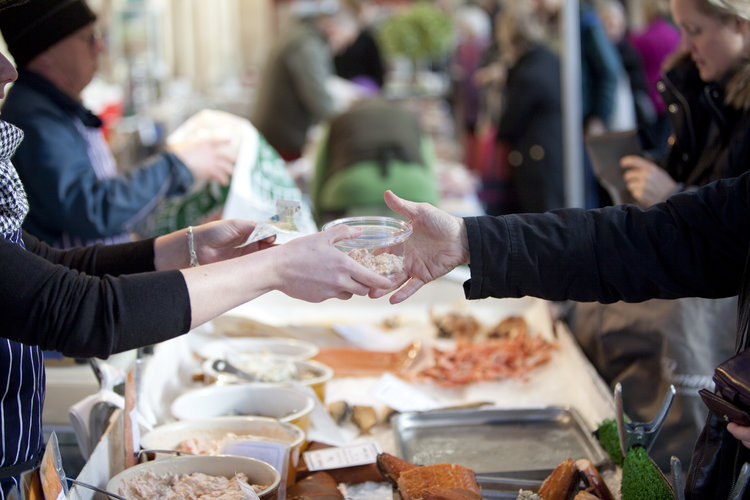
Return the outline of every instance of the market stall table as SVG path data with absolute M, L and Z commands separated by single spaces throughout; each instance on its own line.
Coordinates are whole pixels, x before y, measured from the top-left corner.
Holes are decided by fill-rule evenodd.
M 272 292 L 233 310 L 223 317 L 184 336 L 159 345 L 145 366 L 139 399 L 139 408 L 147 422 L 157 425 L 174 420 L 169 408 L 172 401 L 186 391 L 204 385 L 195 379 L 201 368 L 201 361 L 195 355 L 200 347 L 221 337 L 254 336 L 284 336 L 312 341 L 324 352 L 331 347 L 378 348 L 373 343 L 381 343 L 384 350 L 394 352 L 415 344 L 425 350 L 432 346 L 447 346 L 451 340 L 436 339 L 435 317 L 453 312 L 472 315 L 481 323 L 490 326 L 509 316 L 523 316 L 530 333 L 551 340 L 557 346 L 547 363 L 535 368 L 524 377 L 474 383 L 448 388 L 431 383 L 406 383 L 397 378 L 374 374 L 367 376 L 336 376 L 326 384 L 326 403 L 344 400 L 350 405 L 371 406 L 380 415 L 409 401 L 424 398 L 432 408 L 463 406 L 469 403 L 487 403 L 490 410 L 520 409 L 527 412 L 536 411 L 571 412 L 585 433 L 591 433 L 604 419 L 614 417 L 612 394 L 585 357 L 564 324 L 553 319 L 549 302 L 532 298 L 465 301 L 461 284 L 468 276 L 467 271 L 459 269 L 445 277 L 430 283 L 403 304 L 391 305 L 386 298 L 375 300 L 357 296 L 348 301 L 329 300 L 320 304 L 310 304 L 292 299 L 280 293 Z M 336 426 L 321 403 L 312 416 L 308 440 L 322 441 L 337 445 L 374 441 L 386 452 L 401 455 L 400 429 L 381 419 L 365 434 L 349 420 Z M 116 473 L 117 463 L 96 469 L 89 464 L 82 473 L 82 480 L 105 485 L 107 476 Z M 406 386 L 406 393 L 398 393 L 402 389 L 388 384 L 390 379 Z M 379 328 L 387 322 L 391 329 Z M 119 432 L 115 426 L 110 432 Z

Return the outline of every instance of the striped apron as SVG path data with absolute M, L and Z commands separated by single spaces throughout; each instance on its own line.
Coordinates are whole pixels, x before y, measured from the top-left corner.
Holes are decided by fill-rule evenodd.
M 0 500 L 5 500 L 10 491 L 17 487 L 21 474 L 37 465 L 43 452 L 42 409 L 44 398 L 45 376 L 42 352 L 39 348 L 8 340 L 0 334 Z M 28 210 L 26 195 L 10 159 L 13 153 L 22 140 L 23 132 L 0 119 L 0 236 L 9 241 L 23 246 L 21 224 Z

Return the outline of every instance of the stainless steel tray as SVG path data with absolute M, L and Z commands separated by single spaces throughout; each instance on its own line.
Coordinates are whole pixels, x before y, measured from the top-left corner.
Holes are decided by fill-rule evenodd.
M 482 477 L 488 478 L 516 480 L 539 480 L 544 478 L 558 465 L 567 458 L 588 458 L 597 468 L 609 463 L 609 458 L 596 439 L 588 429 L 575 409 L 559 407 L 547 407 L 528 409 L 495 409 L 457 410 L 401 414 L 394 417 L 392 423 L 401 457 L 416 464 L 457 463 L 473 469 L 481 481 Z

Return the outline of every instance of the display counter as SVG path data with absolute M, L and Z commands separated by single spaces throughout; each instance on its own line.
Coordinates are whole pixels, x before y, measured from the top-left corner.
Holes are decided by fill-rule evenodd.
M 450 388 L 441 380 L 414 379 L 407 382 L 391 373 L 364 372 L 358 376 L 340 372 L 325 384 L 325 401 L 318 401 L 307 432 L 307 442 L 318 441 L 339 445 L 374 441 L 386 452 L 402 457 L 410 442 L 420 437 L 419 426 L 428 421 L 423 415 L 435 415 L 441 408 L 461 408 L 455 421 L 457 426 L 495 412 L 514 411 L 523 418 L 557 419 L 563 412 L 585 440 L 604 419 L 614 417 L 614 405 L 611 392 L 585 357 L 565 325 L 553 318 L 549 302 L 532 298 L 465 301 L 461 284 L 468 276 L 467 270 L 457 270 L 445 277 L 428 284 L 403 304 L 391 305 L 386 298 L 374 300 L 357 296 L 347 301 L 329 300 L 317 305 L 298 301 L 277 292 L 271 292 L 182 337 L 160 344 L 144 366 L 137 405 L 146 425 L 141 431 L 176 420 L 169 407 L 180 394 L 207 386 L 205 362 L 199 354 L 208 343 L 245 337 L 290 337 L 312 342 L 320 349 L 319 357 L 338 348 L 353 348 L 392 353 L 407 352 L 415 345 L 425 357 L 456 343 L 456 339 L 438 338 L 436 319 L 454 312 L 475 318 L 480 324 L 490 326 L 510 317 L 523 318 L 530 335 L 544 339 L 553 346 L 546 362 L 515 376 L 466 384 L 452 382 Z M 101 486 L 124 466 L 120 459 L 122 426 L 114 422 L 78 479 Z M 375 421 L 365 428 L 351 419 L 336 421 L 329 414 L 327 405 L 342 401 L 351 406 L 369 407 L 375 410 Z M 508 438 L 507 446 L 498 445 L 496 463 L 507 461 L 515 452 Z M 92 498 L 92 492 L 74 488 L 74 498 Z M 450 421 L 443 420 L 444 443 L 449 443 Z M 423 411 L 402 411 L 420 400 Z M 531 433 L 523 438 L 530 449 L 537 445 Z M 402 409 L 398 419 L 385 418 L 395 410 Z M 513 446 L 524 446 L 516 438 Z

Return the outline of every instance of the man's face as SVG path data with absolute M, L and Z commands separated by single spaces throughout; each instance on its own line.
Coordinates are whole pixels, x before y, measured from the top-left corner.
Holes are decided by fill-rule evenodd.
M 91 23 L 75 32 L 54 45 L 48 51 L 50 58 L 66 76 L 66 86 L 74 93 L 79 94 L 92 80 L 98 69 L 98 56 L 104 49 L 104 44 L 95 29 L 95 24 Z

